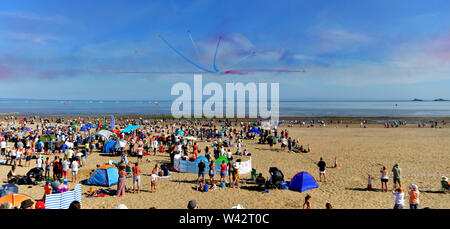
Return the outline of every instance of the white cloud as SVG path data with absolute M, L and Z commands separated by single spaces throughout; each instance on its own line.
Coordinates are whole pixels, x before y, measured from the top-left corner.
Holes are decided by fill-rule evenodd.
M 56 37 L 52 36 L 48 36 L 39 34 L 27 33 L 7 33 L 6 36 L 10 38 L 15 39 L 22 40 L 30 42 L 43 44 L 49 41 L 59 41 L 60 39 Z
M 61 23 L 66 21 L 65 17 L 55 15 L 51 16 L 46 16 L 34 13 L 28 12 L 5 11 L 0 11 L 0 16 L 10 17 L 15 18 L 27 20 L 40 21 L 44 22 Z

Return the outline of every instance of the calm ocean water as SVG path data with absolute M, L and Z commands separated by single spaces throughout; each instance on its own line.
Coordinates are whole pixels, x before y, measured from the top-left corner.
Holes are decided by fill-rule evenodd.
M 417 102 L 409 101 L 280 101 L 279 106 L 280 117 L 316 117 L 327 116 L 350 117 L 378 117 L 382 116 L 395 117 L 450 117 L 450 101 L 421 101 Z M 101 114 L 131 114 L 154 115 L 170 115 L 172 100 L 130 101 L 102 100 L 42 100 L 20 99 L 0 99 L 0 113 L 12 113 L 46 115 L 78 115 Z

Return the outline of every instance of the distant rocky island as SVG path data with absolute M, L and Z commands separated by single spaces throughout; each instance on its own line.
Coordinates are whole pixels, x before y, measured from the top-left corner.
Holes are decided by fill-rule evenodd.
M 450 101 L 450 100 L 442 99 L 443 98 L 440 98 L 432 100 L 433 101 Z M 411 101 L 426 101 L 421 99 L 416 98 Z

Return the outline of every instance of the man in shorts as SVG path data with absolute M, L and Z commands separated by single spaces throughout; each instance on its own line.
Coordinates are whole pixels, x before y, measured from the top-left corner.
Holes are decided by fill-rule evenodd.
M 320 160 L 317 165 L 318 165 L 319 169 L 319 171 L 320 183 L 322 180 L 322 175 L 324 178 L 324 182 L 326 182 L 326 172 L 325 174 L 326 163 L 324 162 L 322 157 L 321 156 Z
M 396 163 L 393 168 L 392 170 L 393 174 L 394 190 L 398 188 L 399 187 L 401 187 L 401 169 L 398 164 L 399 163 Z M 398 187 L 397 185 L 398 183 Z
M 136 162 L 134 167 L 132 167 L 133 177 L 133 193 L 135 193 L 137 187 L 137 193 L 140 193 L 141 184 L 140 173 L 141 175 L 141 170 L 138 162 Z
M 137 156 L 138 162 L 141 162 L 142 163 L 143 154 L 144 150 L 142 147 L 139 147 L 137 150 Z
M 32 150 L 31 148 L 27 148 L 26 150 L 25 157 L 25 163 L 24 167 L 29 167 L 31 163 L 32 154 Z

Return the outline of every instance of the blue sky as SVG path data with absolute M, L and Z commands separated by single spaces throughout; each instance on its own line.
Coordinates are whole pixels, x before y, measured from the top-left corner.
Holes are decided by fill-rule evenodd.
M 305 73 L 251 73 L 244 75 L 204 75 L 204 81 L 229 82 L 280 82 L 280 99 L 375 99 L 450 98 L 450 7 L 449 1 L 345 1 L 299 1 L 167 1 L 80 1 L 74 2 L 52 1 L 1 1 L 0 6 L 0 98 L 90 99 L 173 99 L 169 89 L 177 82 L 192 82 L 192 75 L 154 74 L 118 74 L 119 71 L 139 71 L 148 72 L 199 71 L 194 66 L 186 62 L 168 47 L 157 35 L 161 35 L 185 55 L 203 66 L 212 69 L 214 51 L 219 37 L 223 37 L 217 55 L 217 66 L 220 70 L 241 69 L 272 69 L 305 70 Z M 190 42 L 189 30 L 195 43 Z

